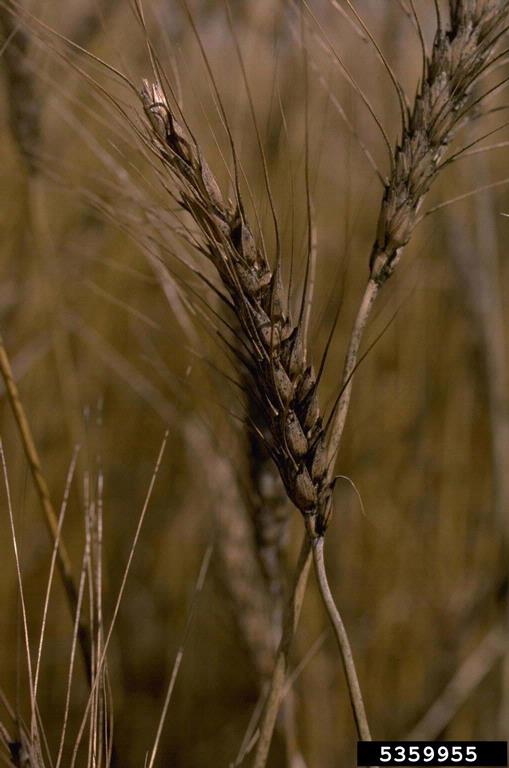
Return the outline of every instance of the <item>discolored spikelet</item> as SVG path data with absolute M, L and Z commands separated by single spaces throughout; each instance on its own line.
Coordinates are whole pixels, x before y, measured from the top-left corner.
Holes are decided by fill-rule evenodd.
M 380 213 L 376 239 L 372 251 L 370 265 L 372 278 L 381 284 L 391 275 L 397 263 L 401 250 L 408 242 L 415 226 L 418 211 L 424 196 L 441 168 L 449 143 L 469 112 L 469 97 L 473 85 L 491 59 L 501 31 L 509 16 L 509 4 L 504 0 L 450 0 L 450 24 L 448 29 L 439 28 L 436 32 L 431 55 L 427 57 L 422 82 L 406 122 L 401 142 L 394 152 L 392 172 L 386 184 L 384 197 Z
M 185 133 L 172 111 L 161 87 L 144 81 L 141 96 L 144 109 L 152 127 L 157 151 L 164 164 L 171 172 L 180 190 L 180 204 L 192 215 L 201 233 L 203 250 L 216 268 L 231 298 L 242 334 L 251 354 L 249 379 L 248 384 L 259 407 L 256 414 L 250 413 L 260 434 L 266 434 L 268 448 L 277 465 L 289 497 L 305 516 L 310 532 L 315 535 L 318 521 L 325 519 L 324 511 L 330 503 L 330 488 L 322 471 L 316 471 L 324 460 L 316 456 L 318 450 L 323 451 L 324 435 L 314 388 L 316 380 L 311 369 L 307 368 L 301 329 L 293 324 L 291 318 L 285 311 L 285 299 L 278 268 L 272 271 L 257 246 L 239 200 L 235 208 L 224 203 L 218 186 L 198 147 Z

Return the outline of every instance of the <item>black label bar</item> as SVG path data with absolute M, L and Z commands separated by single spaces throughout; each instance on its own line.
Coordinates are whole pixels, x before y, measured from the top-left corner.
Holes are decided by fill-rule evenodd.
M 357 766 L 401 767 L 414 766 L 420 768 L 424 766 L 457 766 L 462 768 L 469 766 L 483 766 L 489 768 L 504 768 L 508 766 L 507 753 L 507 742 L 503 741 L 434 742 L 378 741 L 358 742 L 357 751 Z

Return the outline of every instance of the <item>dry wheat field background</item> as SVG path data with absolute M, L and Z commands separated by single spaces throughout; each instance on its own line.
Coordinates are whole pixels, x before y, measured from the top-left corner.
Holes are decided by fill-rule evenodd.
M 509 739 L 509 377 L 508 337 L 509 238 L 509 1 L 498 0 L 0 0 L 0 467 L 0 760 L 16 767 L 132 766 L 333 768 L 355 765 L 356 739 Z

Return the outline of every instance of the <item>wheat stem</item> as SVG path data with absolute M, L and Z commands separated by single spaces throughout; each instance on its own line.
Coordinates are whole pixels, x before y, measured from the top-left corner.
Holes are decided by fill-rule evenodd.
M 355 319 L 348 346 L 343 370 L 340 394 L 332 415 L 332 424 L 328 449 L 328 474 L 331 481 L 334 471 L 334 465 L 344 428 L 351 397 L 354 372 L 358 361 L 359 351 L 365 329 L 380 288 L 379 283 L 370 278 L 368 282 Z
M 278 712 L 285 690 L 291 645 L 299 620 L 312 558 L 310 538 L 305 533 L 294 578 L 292 594 L 288 602 L 285 612 L 282 635 L 270 683 L 265 706 L 261 720 L 256 752 L 254 757 L 253 768 L 265 768 Z
M 350 699 L 358 736 L 360 740 L 371 741 L 371 735 L 352 651 L 349 639 L 343 622 L 334 600 L 328 581 L 324 559 L 324 537 L 322 536 L 313 541 L 313 555 L 314 567 L 322 599 L 335 634 L 341 657 L 346 678 Z

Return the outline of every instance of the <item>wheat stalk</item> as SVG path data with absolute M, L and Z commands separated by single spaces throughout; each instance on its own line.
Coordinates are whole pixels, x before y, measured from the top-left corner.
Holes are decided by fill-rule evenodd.
M 391 158 L 391 173 L 386 183 L 378 221 L 377 234 L 369 260 L 370 274 L 351 333 L 344 365 L 340 394 L 334 409 L 327 447 L 327 484 L 333 483 L 335 461 L 341 440 L 349 407 L 354 374 L 358 364 L 359 352 L 365 329 L 380 290 L 394 271 L 415 229 L 419 210 L 431 185 L 447 162 L 447 150 L 455 133 L 465 121 L 479 100 L 469 99 L 473 86 L 489 65 L 500 36 L 505 30 L 509 9 L 503 0 L 449 0 L 450 24 L 445 29 L 439 16 L 431 55 L 424 57 L 422 80 L 412 108 L 403 111 L 403 130 L 401 142 L 397 145 Z M 323 535 L 328 521 L 327 517 L 322 521 L 320 536 L 313 541 L 314 561 L 321 594 L 336 635 L 344 666 L 359 737 L 369 739 L 370 733 L 348 639 L 328 585 L 323 558 Z M 275 675 L 261 727 L 261 734 L 254 762 L 255 768 L 263 768 L 266 762 L 277 709 L 280 699 L 277 694 L 279 683 Z M 287 656 L 290 637 L 283 636 L 275 669 Z M 309 565 L 309 549 L 301 561 L 302 574 Z M 288 621 L 285 625 L 287 632 L 293 631 L 293 626 Z M 302 590 L 302 582 L 297 578 L 296 585 Z
M 263 765 L 269 747 L 286 676 L 289 647 L 299 616 L 311 559 L 310 541 L 321 541 L 330 515 L 332 483 L 328 481 L 325 435 L 318 404 L 316 377 L 312 367 L 307 365 L 306 342 L 302 312 L 297 323 L 293 323 L 289 311 L 285 307 L 279 264 L 272 270 L 265 255 L 257 246 L 246 218 L 239 193 L 235 205 L 224 202 L 218 185 L 196 142 L 187 135 L 171 108 L 161 85 L 144 82 L 141 97 L 155 137 L 154 150 L 173 177 L 179 190 L 179 202 L 199 226 L 199 249 L 215 266 L 229 295 L 229 299 L 242 333 L 244 350 L 235 349 L 248 374 L 246 378 L 250 400 L 257 405 L 253 427 L 275 461 L 289 497 L 303 515 L 307 532 L 302 548 L 292 599 L 285 616 L 282 640 L 273 674 L 271 692 L 267 701 L 255 766 Z M 355 722 L 362 723 L 360 735 L 370 737 L 361 696 L 354 699 L 359 706 Z M 353 664 L 348 661 L 346 667 L 356 690 L 360 690 Z

